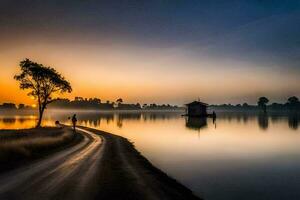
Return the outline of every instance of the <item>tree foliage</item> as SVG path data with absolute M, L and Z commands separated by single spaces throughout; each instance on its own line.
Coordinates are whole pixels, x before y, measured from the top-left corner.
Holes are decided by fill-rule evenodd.
M 258 104 L 258 106 L 262 108 L 265 113 L 266 113 L 266 105 L 269 101 L 269 99 L 265 97 L 260 97 L 257 104 Z
M 24 60 L 20 62 L 19 66 L 20 66 L 21 73 L 14 76 L 15 79 L 20 82 L 20 88 L 24 90 L 29 88 L 30 92 L 27 94 L 34 97 L 37 99 L 39 108 L 39 120 L 37 126 L 40 126 L 42 118 L 43 113 L 47 105 L 57 99 L 53 99 L 53 94 L 58 93 L 63 93 L 68 92 L 69 94 L 72 90 L 70 83 L 59 73 L 55 69 L 32 61 L 28 59 L 24 59 Z
M 121 98 L 119 98 L 115 101 L 119 104 L 123 103 L 123 99 Z
M 288 99 L 288 103 L 292 104 L 293 105 L 294 105 L 299 103 L 299 99 L 295 96 L 290 97 Z

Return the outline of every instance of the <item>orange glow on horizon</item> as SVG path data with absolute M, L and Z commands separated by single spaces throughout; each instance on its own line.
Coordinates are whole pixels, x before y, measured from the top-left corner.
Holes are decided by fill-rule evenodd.
M 244 62 L 234 61 L 225 61 L 207 57 L 196 57 L 189 55 L 182 49 L 156 49 L 127 46 L 93 46 L 83 45 L 79 48 L 74 44 L 59 44 L 47 44 L 30 46 L 23 45 L 5 52 L 0 57 L 1 78 L 0 83 L 0 103 L 6 102 L 23 103 L 31 105 L 38 103 L 31 97 L 27 96 L 28 90 L 20 90 L 17 81 L 12 78 L 19 71 L 18 62 L 23 59 L 25 55 L 29 55 L 32 60 L 53 67 L 70 81 L 74 92 L 70 94 L 59 95 L 60 98 L 68 98 L 72 99 L 76 96 L 99 98 L 103 101 L 114 101 L 120 97 L 126 102 L 183 104 L 199 97 L 204 101 L 210 103 L 241 103 L 245 101 L 255 103 L 258 96 L 264 95 L 273 98 L 283 100 L 289 95 L 300 95 L 298 72 L 278 72 Z

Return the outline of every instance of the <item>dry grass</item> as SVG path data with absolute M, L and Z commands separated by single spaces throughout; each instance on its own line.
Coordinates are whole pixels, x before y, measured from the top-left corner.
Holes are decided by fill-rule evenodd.
M 0 131 L 0 172 L 7 169 L 14 168 L 15 166 L 46 155 L 52 152 L 54 152 L 72 143 L 75 143 L 79 136 L 72 131 L 68 129 L 64 128 L 40 128 L 38 129 L 14 130 L 6 130 Z

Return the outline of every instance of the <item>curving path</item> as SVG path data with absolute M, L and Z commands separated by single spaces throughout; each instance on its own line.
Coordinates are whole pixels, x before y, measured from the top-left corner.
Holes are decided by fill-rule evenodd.
M 93 132 L 82 129 L 77 129 L 77 131 L 84 136 L 83 141 L 77 145 L 48 157 L 48 158 L 10 172 L 1 176 L 0 177 L 0 199 L 88 199 L 91 194 L 92 196 L 93 178 L 95 172 L 96 172 L 101 159 L 103 146 L 105 143 L 101 136 L 94 134 Z
M 41 199 L 45 200 L 50 199 L 93 199 L 134 200 L 180 200 L 199 199 L 188 189 L 155 167 L 135 149 L 133 145 L 125 138 L 101 131 L 84 127 L 80 127 L 76 131 L 84 136 L 83 141 L 76 145 L 36 162 L 9 172 L 0 176 L 0 199 L 6 199 L 11 200 L 18 199 Z M 70 132 L 70 128 L 64 128 Z

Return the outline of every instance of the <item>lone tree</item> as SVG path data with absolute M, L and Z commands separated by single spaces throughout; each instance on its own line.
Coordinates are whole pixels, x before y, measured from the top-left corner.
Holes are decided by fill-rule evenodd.
M 299 99 L 295 96 L 290 97 L 288 99 L 288 103 L 292 104 L 290 105 L 295 105 L 299 104 Z
M 123 102 L 123 99 L 122 98 L 118 98 L 116 101 L 117 106 L 120 107 Z
M 265 97 L 260 97 L 257 103 L 260 108 L 262 108 L 263 112 L 266 113 L 266 104 L 270 101 Z
M 119 98 L 115 101 L 119 104 L 123 103 L 123 99 L 121 98 Z
M 295 96 L 291 96 L 293 97 L 289 97 L 288 100 L 288 105 L 291 109 L 295 109 L 300 106 L 300 102 L 298 98 Z
M 68 92 L 69 94 L 72 90 L 70 83 L 59 73 L 55 69 L 50 67 L 44 66 L 42 64 L 36 63 L 28 59 L 24 59 L 26 60 L 21 61 L 19 65 L 20 67 L 21 73 L 14 76 L 14 80 L 15 79 L 20 82 L 20 88 L 24 90 L 27 89 L 31 90 L 27 95 L 32 96 L 38 101 L 39 117 L 36 127 L 40 127 L 41 125 L 43 114 L 48 104 L 58 99 L 53 99 L 52 95 L 56 93 L 63 93 Z

